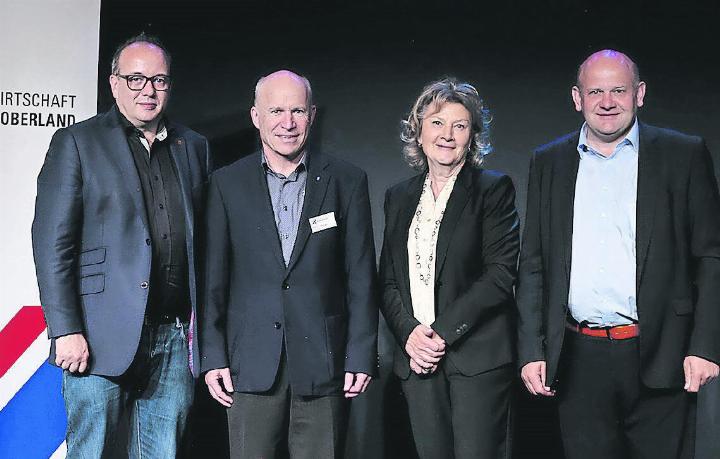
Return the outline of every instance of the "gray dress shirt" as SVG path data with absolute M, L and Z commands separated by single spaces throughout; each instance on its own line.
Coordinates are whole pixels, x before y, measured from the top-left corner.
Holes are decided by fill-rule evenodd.
M 304 153 L 299 165 L 292 173 L 287 176 L 274 172 L 269 166 L 263 153 L 262 158 L 262 166 L 265 170 L 268 189 L 274 214 L 277 231 L 281 244 L 284 261 L 287 267 L 294 248 L 305 196 L 305 187 L 307 178 L 306 163 L 307 153 Z

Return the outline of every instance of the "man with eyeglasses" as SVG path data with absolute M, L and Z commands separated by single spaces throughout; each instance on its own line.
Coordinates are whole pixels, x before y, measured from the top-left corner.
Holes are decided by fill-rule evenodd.
M 197 302 L 197 228 L 202 219 L 199 214 L 211 161 L 206 138 L 163 117 L 171 89 L 170 54 L 156 38 L 142 34 L 125 41 L 115 52 L 109 81 L 116 104 L 109 111 L 54 133 L 39 179 L 32 235 L 37 276 L 51 344 L 50 361 L 63 369 L 63 394 L 68 418 L 67 435 L 68 457 L 106 457 L 110 456 L 164 458 L 175 457 L 183 441 L 198 366 L 194 319 Z

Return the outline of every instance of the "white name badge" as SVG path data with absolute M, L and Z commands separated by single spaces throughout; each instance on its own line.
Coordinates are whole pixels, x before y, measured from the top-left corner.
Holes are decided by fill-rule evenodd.
M 330 212 L 325 214 L 310 218 L 309 220 L 311 227 L 312 234 L 314 233 L 325 230 L 330 228 L 337 227 L 337 221 L 336 223 L 334 212 Z

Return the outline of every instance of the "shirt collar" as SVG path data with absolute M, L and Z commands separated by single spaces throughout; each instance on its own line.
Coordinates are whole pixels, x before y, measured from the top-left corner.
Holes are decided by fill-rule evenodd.
M 613 154 L 609 158 L 614 157 L 616 152 L 621 148 L 625 146 L 630 146 L 637 154 L 639 147 L 639 129 L 637 116 L 635 118 L 634 122 L 630 130 L 622 141 L 616 146 Z M 581 157 L 584 155 L 589 154 L 599 155 L 587 142 L 587 123 L 585 122 L 581 127 L 578 141 L 577 150 Z
M 155 138 L 156 141 L 163 141 L 167 138 L 168 134 L 168 130 L 164 120 L 161 120 L 158 131 Z
M 134 126 L 122 113 L 115 105 L 115 109 L 118 117 L 118 120 L 123 127 L 127 135 L 136 135 L 142 139 L 145 138 L 141 131 Z M 162 141 L 166 140 L 168 136 L 173 130 L 172 126 L 164 115 L 158 126 L 158 130 L 156 134 L 155 140 Z
M 290 174 L 286 178 L 290 178 L 301 171 L 306 169 L 307 157 L 308 156 L 307 151 L 302 152 L 302 157 L 296 169 Z M 266 173 L 270 173 L 281 178 L 282 176 L 271 169 L 267 161 L 264 151 L 261 151 L 261 164 Z

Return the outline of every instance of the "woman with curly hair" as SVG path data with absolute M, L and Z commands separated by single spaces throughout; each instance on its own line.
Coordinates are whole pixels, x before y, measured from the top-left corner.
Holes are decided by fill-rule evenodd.
M 400 379 L 407 402 L 415 446 L 420 458 L 509 458 L 508 437 L 510 394 L 514 375 L 513 354 L 514 333 L 511 316 L 519 241 L 514 187 L 508 176 L 482 168 L 483 157 L 491 151 L 489 136 L 490 114 L 475 88 L 470 84 L 447 78 L 428 84 L 419 96 L 402 128 L 404 158 L 419 174 L 387 190 L 385 200 L 385 228 L 380 270 L 383 293 L 382 311 L 398 343 L 394 358 L 394 371 Z

